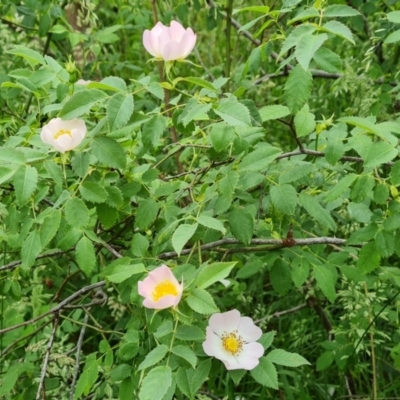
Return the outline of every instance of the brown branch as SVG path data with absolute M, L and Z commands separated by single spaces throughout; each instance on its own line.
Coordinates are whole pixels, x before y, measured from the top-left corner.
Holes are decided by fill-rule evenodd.
M 346 245 L 346 239 L 331 237 L 318 237 L 316 238 L 302 238 L 294 240 L 293 246 L 303 246 L 321 244 L 325 244 Z M 282 239 L 252 239 L 250 243 L 257 246 L 272 245 L 272 247 L 264 249 L 267 250 L 265 251 L 278 249 L 286 247 Z M 231 238 L 227 238 L 205 244 L 200 247 L 200 251 L 209 250 L 217 248 L 224 245 L 233 245 L 242 244 L 239 240 Z M 178 257 L 178 254 L 174 251 L 169 252 L 165 252 L 158 255 L 158 259 L 169 259 Z M 190 253 L 193 248 L 182 249 L 180 255 L 186 255 Z M 241 253 L 245 251 L 250 247 L 240 249 Z M 255 247 L 251 247 L 251 252 L 258 249 Z M 224 252 L 232 250 L 237 250 L 235 249 L 223 249 Z M 352 245 L 355 246 L 362 246 L 362 244 Z
M 269 315 L 255 321 L 253 322 L 257 324 L 265 320 L 269 320 L 269 319 L 282 317 L 282 316 L 296 312 L 307 307 L 308 307 L 308 303 L 304 303 L 290 309 L 285 310 L 273 313 L 274 314 Z
M 100 288 L 106 285 L 106 281 L 100 281 L 100 282 L 90 285 L 84 287 L 80 289 L 59 303 L 59 304 L 48 311 L 36 317 L 29 320 L 13 326 L 6 328 L 0 330 L 0 334 L 2 334 L 34 323 L 42 319 L 51 314 L 57 313 L 74 300 L 84 294 L 94 289 Z M 92 306 L 95 304 L 101 304 L 105 300 L 101 299 L 100 300 L 94 301 L 88 304 L 81 305 L 81 308 Z

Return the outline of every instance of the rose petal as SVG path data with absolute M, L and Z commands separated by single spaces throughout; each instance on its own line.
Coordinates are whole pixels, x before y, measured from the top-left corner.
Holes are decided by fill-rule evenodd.
M 151 55 L 155 57 L 157 56 L 155 51 L 154 51 L 152 38 L 152 34 L 149 30 L 145 30 L 143 34 L 142 41 L 143 39 L 143 44 L 145 48 Z
M 170 38 L 170 39 L 177 42 L 181 42 L 181 40 L 185 33 L 186 32 L 182 25 L 176 21 L 172 20 L 170 24 L 169 32 Z
M 190 54 L 194 47 L 196 42 L 196 36 L 191 28 L 188 28 L 182 38 L 180 42 L 181 50 L 181 58 L 185 58 L 186 57 Z
M 247 342 L 254 342 L 258 340 L 262 335 L 262 330 L 254 324 L 253 320 L 251 318 L 247 317 L 241 317 L 239 325 L 237 329 L 238 329 L 238 334 Z
M 216 334 L 221 337 L 224 332 L 231 332 L 237 329 L 239 325 L 240 321 L 240 312 L 237 310 L 233 310 L 223 313 L 216 313 L 211 316 L 209 320 L 209 325 Z
M 259 358 L 263 356 L 264 352 L 263 346 L 260 343 L 255 342 L 244 345 L 242 351 L 237 357 L 237 361 L 242 368 L 247 370 L 251 370 L 255 368 L 259 363 Z

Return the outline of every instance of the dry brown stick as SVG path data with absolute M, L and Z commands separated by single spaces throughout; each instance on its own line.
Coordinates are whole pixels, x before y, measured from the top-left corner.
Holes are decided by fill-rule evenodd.
M 309 306 L 308 305 L 307 303 L 302 303 L 302 304 L 286 310 L 276 312 L 270 315 L 264 317 L 253 322 L 257 324 L 265 320 L 269 320 L 269 319 L 282 317 L 282 316 L 296 312 Z

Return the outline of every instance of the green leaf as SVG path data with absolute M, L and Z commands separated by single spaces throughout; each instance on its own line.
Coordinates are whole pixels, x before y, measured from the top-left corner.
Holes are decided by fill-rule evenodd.
M 194 289 L 191 293 L 186 300 L 189 306 L 195 311 L 201 314 L 211 314 L 219 311 L 211 295 L 206 291 L 202 289 Z
M 326 47 L 319 48 L 314 54 L 313 57 L 314 60 L 320 68 L 330 73 L 336 73 L 342 71 L 342 61 L 339 55 L 338 55 Z
M 292 269 L 291 270 L 291 276 L 294 283 L 297 288 L 299 288 L 305 283 L 309 276 L 310 266 L 309 262 L 303 257 L 297 257 L 292 261 L 291 265 Z
M 275 364 L 276 364 L 288 367 L 298 367 L 302 365 L 311 365 L 305 358 L 300 355 L 296 353 L 291 353 L 286 351 L 282 349 L 273 349 L 265 358 Z
M 255 381 L 264 386 L 275 389 L 278 389 L 278 381 L 277 372 L 275 367 L 270 360 L 265 357 L 261 357 L 259 361 L 261 361 L 257 367 L 250 371 L 251 375 Z
M 230 229 L 235 238 L 239 240 L 244 244 L 249 245 L 253 236 L 253 232 L 254 226 L 253 218 L 251 214 L 243 210 L 239 209 L 234 209 L 229 216 L 229 221 Z
M 386 204 L 387 201 L 389 197 L 389 188 L 387 184 L 383 183 L 380 183 L 376 185 L 374 191 L 374 201 L 378 204 Z
M 285 171 L 280 172 L 279 177 L 279 184 L 283 184 L 297 181 L 306 176 L 308 176 L 313 169 L 314 168 L 313 164 L 309 162 L 298 161 L 288 164 L 288 167 L 283 170 Z
M 61 211 L 58 209 L 53 209 L 44 219 L 40 229 L 40 236 L 41 244 L 44 249 L 50 241 L 56 234 L 60 225 L 61 217 Z
M 79 117 L 83 114 L 89 112 L 93 105 L 102 100 L 108 97 L 108 95 L 102 91 L 97 89 L 85 89 L 77 92 L 72 95 L 66 102 L 63 106 L 59 114 L 62 119 L 67 120 Z
M 84 177 L 86 174 L 89 168 L 90 160 L 90 156 L 89 152 L 81 153 L 83 152 L 75 152 L 71 162 L 71 165 L 74 172 L 80 177 Z
M 169 366 L 160 366 L 151 370 L 143 379 L 139 394 L 139 400 L 150 400 L 161 399 L 165 395 L 172 383 L 172 375 L 171 370 Z
M 128 94 L 116 93 L 111 98 L 108 103 L 107 108 L 107 115 L 110 131 L 113 131 L 121 128 L 125 126 L 129 120 L 133 112 L 134 108 L 134 100 L 132 94 Z
M 96 211 L 98 218 L 103 226 L 103 227 L 107 229 L 112 227 L 116 222 L 118 218 L 118 213 L 116 209 L 110 206 L 106 203 L 100 203 L 96 205 Z
M 124 150 L 120 144 L 115 140 L 111 138 L 103 136 L 96 136 L 91 143 L 91 149 L 93 153 L 96 157 L 101 163 L 113 168 L 124 169 L 126 165 L 126 156 Z
M 226 151 L 231 143 L 232 143 L 235 136 L 235 132 L 233 127 L 228 125 L 225 123 L 219 123 L 213 125 L 210 133 L 210 137 L 213 148 L 218 152 Z
M 203 87 L 213 91 L 217 91 L 217 90 L 210 82 L 200 78 L 196 77 L 188 77 L 184 78 L 181 77 L 177 78 L 172 82 L 174 88 L 178 82 L 183 81 L 195 84 L 195 85 Z
M 288 107 L 281 105 L 268 105 L 270 106 L 265 106 L 260 109 L 259 112 L 262 122 L 279 119 L 289 115 L 290 111 Z
M 147 272 L 143 264 L 124 264 L 120 265 L 117 265 L 113 268 L 112 273 L 106 276 L 109 281 L 115 283 L 120 283 L 126 280 L 132 276 L 136 274 L 139 274 Z
M 290 268 L 287 263 L 283 262 L 283 261 L 279 259 L 275 261 L 275 262 L 271 268 L 270 273 L 270 279 L 272 286 L 276 292 L 283 296 L 287 294 L 292 285 L 291 272 Z
M 373 176 L 369 175 L 359 175 L 352 189 L 350 194 L 350 198 L 355 202 L 359 203 L 370 197 L 371 197 L 373 189 L 375 185 L 375 180 Z
M 211 367 L 211 360 L 210 359 L 199 362 L 194 374 L 192 376 L 190 382 L 191 394 L 195 395 L 201 387 L 204 382 L 210 375 L 209 375 Z
M 241 161 L 239 165 L 239 172 L 250 171 L 255 171 L 264 170 L 283 152 L 279 149 L 268 145 L 266 145 L 250 153 L 244 157 Z
M 178 255 L 179 257 L 182 250 L 185 245 L 190 239 L 194 234 L 199 224 L 195 223 L 193 224 L 183 224 L 179 225 L 175 231 L 172 236 L 172 245 L 174 249 Z
M 140 364 L 138 367 L 138 371 L 148 368 L 156 364 L 162 360 L 168 352 L 168 348 L 165 344 L 160 344 L 155 348 L 148 353 L 145 358 Z
M 357 16 L 361 15 L 360 12 L 353 8 L 346 5 L 345 5 L 333 4 L 335 5 L 330 5 L 325 8 L 324 13 L 324 17 L 348 17 Z
M 194 395 L 192 394 L 191 385 L 191 381 L 194 375 L 195 371 L 192 369 L 188 369 L 181 367 L 180 367 L 176 375 L 177 385 L 179 389 L 187 398 L 192 399 L 193 399 Z
M 85 365 L 83 371 L 80 376 L 77 382 L 74 395 L 74 400 L 80 399 L 82 394 L 86 396 L 88 395 L 91 389 L 97 380 L 98 375 L 99 371 L 99 360 L 96 359 L 96 353 L 91 353 L 86 359 Z
M 260 13 L 267 14 L 269 11 L 269 7 L 267 6 L 247 6 L 249 7 L 245 7 L 238 9 L 233 10 L 232 14 L 235 15 L 233 14 L 239 13 L 245 11 L 252 11 Z
M 20 206 L 22 206 L 26 204 L 36 188 L 38 178 L 38 174 L 36 168 L 28 165 L 21 165 L 18 169 L 14 175 L 13 179 L 17 201 Z
M 221 280 L 226 278 L 229 274 L 234 266 L 238 263 L 236 262 L 220 262 L 209 264 L 207 264 L 203 267 L 201 269 L 197 278 L 196 284 L 199 289 L 204 289 L 210 286 L 214 283 Z
M 19 56 L 20 57 L 24 58 L 28 61 L 31 66 L 35 66 L 36 64 L 40 64 L 45 65 L 46 63 L 42 55 L 38 52 L 32 49 L 23 46 L 17 45 L 16 44 L 15 49 L 9 50 L 8 49 L 7 53 Z
M 376 248 L 381 257 L 387 258 L 389 257 L 394 253 L 395 249 L 395 239 L 394 235 L 390 233 L 385 231 L 380 230 L 376 233 L 375 238 L 375 242 Z
M 306 136 L 313 132 L 316 126 L 315 115 L 309 112 L 309 107 L 306 103 L 301 110 L 295 115 L 294 119 L 294 123 L 296 131 L 298 137 Z
M 205 336 L 205 332 L 199 328 L 195 326 L 185 325 L 179 325 L 176 334 L 176 338 L 181 340 L 188 341 L 200 341 L 204 340 Z
M 185 360 L 194 368 L 196 367 L 197 362 L 197 358 L 194 352 L 187 346 L 182 345 L 178 345 L 174 347 L 171 349 L 172 353 Z
M 320 15 L 318 11 L 313 7 L 311 7 L 304 10 L 303 10 L 299 13 L 292 19 L 288 21 L 288 24 L 291 24 L 297 21 L 303 21 L 312 18 L 318 18 Z
M 136 213 L 136 217 L 135 226 L 143 230 L 147 229 L 156 219 L 159 208 L 159 206 L 157 202 L 151 198 L 149 198 L 144 201 L 140 203 Z
M 400 228 L 400 215 L 399 213 L 395 213 L 387 218 L 388 219 L 384 220 L 383 226 L 386 231 L 391 232 L 396 230 Z
M 201 214 L 200 216 L 196 217 L 197 222 L 202 225 L 206 227 L 211 229 L 220 231 L 222 234 L 226 234 L 226 230 L 222 222 L 215 218 L 209 216 L 205 214 Z
M 334 303 L 336 296 L 335 285 L 336 281 L 336 277 L 328 267 L 322 264 L 314 264 L 313 267 L 314 267 L 313 274 L 317 282 L 318 287 L 320 288 L 323 293 L 331 303 Z
M 349 173 L 351 174 L 346 175 L 341 179 L 337 182 L 331 190 L 326 193 L 325 200 L 326 202 L 330 202 L 335 200 L 339 198 L 351 185 L 356 179 L 357 175 L 353 173 Z
M 305 208 L 308 213 L 317 221 L 323 226 L 333 231 L 337 230 L 336 229 L 336 224 L 331 215 L 329 211 L 322 207 L 318 201 L 314 197 L 309 195 L 305 193 L 301 193 L 299 197 L 299 201 L 302 207 Z
M 160 137 L 161 138 L 166 127 L 166 118 L 160 115 L 155 115 L 148 121 L 143 124 L 142 133 L 142 139 L 143 143 L 146 148 L 155 148 L 161 145 Z
M 298 65 L 290 71 L 289 76 L 284 88 L 284 96 L 287 104 L 292 114 L 296 114 L 304 105 L 307 101 L 311 93 L 312 83 L 312 76 L 310 72 L 303 69 L 302 65 Z
M 96 263 L 95 249 L 92 242 L 87 237 L 83 236 L 79 241 L 76 246 L 75 253 L 77 262 L 79 267 L 85 274 L 88 278 L 93 271 L 95 267 Z
M 295 52 L 295 56 L 300 65 L 306 70 L 308 69 L 310 62 L 314 55 L 314 54 L 322 45 L 328 38 L 327 34 L 312 35 L 314 34 L 306 34 L 308 35 L 303 35 L 297 43 Z
M 135 233 L 132 238 L 131 245 L 131 251 L 134 256 L 139 257 L 144 257 L 146 253 L 149 246 L 149 242 L 146 236 L 144 236 L 139 233 Z
M 233 126 L 240 126 L 247 127 L 251 126 L 251 121 L 249 109 L 245 106 L 236 100 L 230 99 L 222 99 L 219 104 L 218 108 L 213 111 L 222 118 L 228 125 Z
M 70 226 L 78 229 L 86 226 L 89 222 L 89 211 L 85 204 L 81 199 L 77 198 L 71 198 L 66 202 L 65 209 L 65 216 L 67 221 Z
M 83 198 L 84 199 L 90 202 L 97 203 L 101 203 L 107 200 L 107 193 L 103 186 L 99 184 L 100 183 L 87 181 L 80 185 L 79 190 Z
M 208 120 L 209 118 L 208 113 L 211 108 L 211 103 L 204 104 L 199 102 L 196 98 L 191 98 L 188 102 L 182 113 L 178 118 L 178 123 L 182 123 L 185 127 L 194 120 Z
M 393 164 L 393 165 L 390 172 L 390 177 L 392 184 L 397 186 L 400 185 L 400 159 Z
M 319 356 L 316 362 L 316 367 L 317 371 L 323 371 L 330 367 L 334 360 L 334 353 L 331 351 L 326 351 Z
M 354 203 L 352 202 L 348 204 L 348 211 L 350 216 L 354 221 L 364 223 L 369 223 L 371 220 L 372 212 L 368 206 L 366 204 L 362 203 Z
M 7 181 L 12 178 L 15 173 L 15 170 L 9 168 L 4 166 L 0 166 L 0 184 L 1 184 Z
M 290 215 L 294 214 L 296 208 L 297 202 L 297 193 L 293 186 L 286 184 L 281 185 L 274 185 L 270 188 L 270 192 L 271 200 L 274 206 L 280 211 L 285 214 Z
M 279 54 L 279 58 L 285 53 L 292 48 L 296 46 L 300 39 L 305 35 L 309 35 L 316 31 L 316 27 L 311 24 L 303 24 L 294 28 L 293 30 L 288 36 L 285 40 L 282 46 L 282 48 Z
M 400 11 L 393 11 L 388 13 L 387 14 L 387 19 L 391 22 L 396 23 L 400 23 Z
M 399 42 L 400 40 L 400 29 L 391 33 L 384 41 L 385 44 L 389 44 Z
M 121 191 L 118 187 L 114 186 L 106 186 L 105 189 L 107 193 L 107 204 L 111 207 L 115 208 L 119 208 L 122 206 L 123 202 L 123 196 Z
M 247 370 L 243 370 L 229 370 L 228 372 L 229 376 L 233 381 L 236 387 L 240 382 L 241 380 L 247 372 Z
M 398 150 L 391 145 L 387 142 L 380 141 L 373 143 L 366 153 L 364 161 L 364 168 L 372 169 L 382 164 L 390 161 L 398 155 Z
M 335 130 L 330 130 L 329 133 L 327 146 L 325 152 L 325 157 L 327 160 L 331 165 L 335 165 L 343 155 L 344 151 L 344 146 L 342 137 L 338 134 L 336 134 Z
M 14 164 L 25 165 L 26 161 L 25 155 L 20 150 L 8 147 L 0 147 L 0 161 L 7 163 Z
M 338 21 L 329 21 L 322 26 L 321 29 L 325 31 L 333 34 L 351 42 L 353 44 L 355 44 L 352 33 L 348 27 L 342 23 Z
M 374 242 L 371 242 L 366 244 L 361 248 L 357 262 L 357 266 L 362 273 L 366 274 L 371 272 L 377 268 L 380 263 L 381 257 L 378 251 Z
M 29 234 L 22 244 L 21 252 L 22 268 L 26 269 L 32 266 L 35 262 L 36 258 L 39 254 L 42 248 L 40 240 L 40 232 L 35 230 Z
M 276 333 L 276 331 L 271 331 L 262 335 L 262 337 L 257 341 L 264 346 L 264 350 L 266 350 L 271 346 Z
M 11 393 L 15 385 L 18 380 L 19 376 L 25 373 L 32 374 L 34 370 L 34 365 L 29 362 L 22 362 L 24 363 L 18 362 L 14 363 L 14 364 L 7 368 L 6 372 L 2 374 L 2 384 L 0 387 L 0 395 L 2 397 Z M 11 397 L 6 396 L 9 398 Z

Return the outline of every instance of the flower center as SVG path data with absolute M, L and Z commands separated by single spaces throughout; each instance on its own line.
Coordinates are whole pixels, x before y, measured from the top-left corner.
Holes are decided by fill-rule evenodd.
M 222 336 L 222 342 L 224 349 L 233 355 L 236 355 L 240 353 L 242 349 L 244 342 L 242 338 L 235 331 L 228 334 L 224 332 Z
M 63 135 L 67 135 L 71 137 L 72 139 L 72 135 L 71 130 L 67 129 L 63 130 L 65 129 L 61 129 L 57 131 L 53 136 L 54 139 L 58 139 L 59 137 Z
M 166 280 L 162 282 L 155 286 L 153 293 L 152 291 L 153 301 L 157 301 L 161 298 L 167 295 L 171 295 L 176 296 L 178 295 L 178 291 L 177 287 L 170 281 Z

